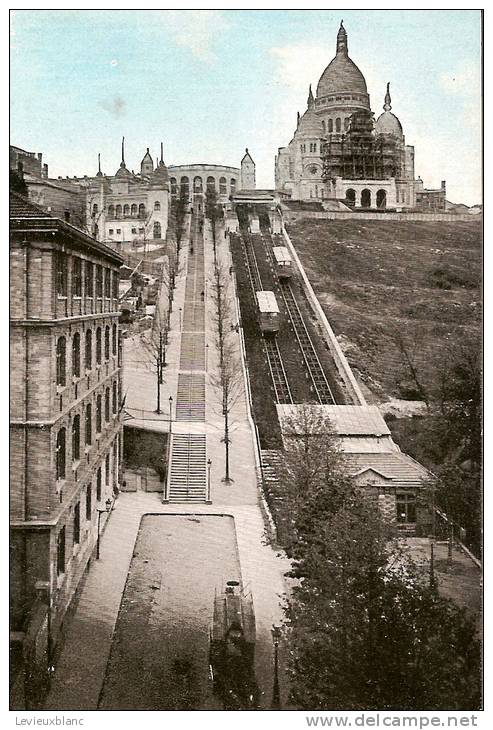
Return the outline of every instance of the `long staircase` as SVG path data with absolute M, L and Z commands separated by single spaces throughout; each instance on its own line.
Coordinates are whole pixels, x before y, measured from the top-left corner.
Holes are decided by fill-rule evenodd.
M 206 501 L 207 497 L 206 435 L 202 434 L 173 434 L 172 439 L 172 455 L 168 483 L 168 499 L 170 503 L 185 502 L 200 503 Z
M 183 424 L 206 422 L 205 351 L 205 316 L 204 289 L 205 285 L 203 232 L 199 228 L 199 220 L 196 213 L 192 220 L 190 246 L 187 262 L 185 293 L 181 323 L 181 331 L 180 359 L 175 406 L 175 429 L 183 431 Z M 169 471 L 165 494 L 165 501 L 180 503 L 195 503 L 207 501 L 210 497 L 207 493 L 207 468 L 206 435 L 198 433 L 176 433 L 171 436 Z

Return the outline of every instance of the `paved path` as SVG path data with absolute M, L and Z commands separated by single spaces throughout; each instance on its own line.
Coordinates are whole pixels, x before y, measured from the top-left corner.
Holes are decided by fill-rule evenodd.
M 205 326 L 205 376 L 206 422 L 178 422 L 173 411 L 172 433 L 206 435 L 208 456 L 211 460 L 211 504 L 163 504 L 160 493 L 121 493 L 102 536 L 100 561 L 93 561 L 81 593 L 79 605 L 67 628 L 65 644 L 54 675 L 46 709 L 97 709 L 121 601 L 142 517 L 147 514 L 225 514 L 233 516 L 243 583 L 252 590 L 257 627 L 256 670 L 264 707 L 269 708 L 272 695 L 272 640 L 270 632 L 273 623 L 280 623 L 283 616 L 280 603 L 285 592 L 284 574 L 291 566 L 283 553 L 277 553 L 266 543 L 264 522 L 259 504 L 255 454 L 255 440 L 248 417 L 246 394 L 243 389 L 231 415 L 231 475 L 235 481 L 227 486 L 221 481 L 225 468 L 221 398 L 210 377 L 217 365 L 212 326 L 213 304 L 208 293 L 208 278 L 212 269 L 212 247 L 210 231 L 206 223 L 204 232 L 205 292 L 204 322 Z M 186 262 L 189 252 L 186 245 L 181 250 L 182 259 L 170 321 L 171 328 L 166 355 L 167 363 L 161 397 L 164 413 L 156 415 L 156 378 L 143 351 L 139 336 L 125 340 L 124 380 L 126 395 L 126 411 L 136 425 L 167 432 L 170 427 L 169 395 L 175 403 L 180 367 L 180 325 L 183 321 L 186 283 Z M 224 237 L 218 235 L 217 256 L 229 267 L 231 260 Z M 283 706 L 287 698 L 281 671 L 281 693 Z M 285 648 L 280 646 L 280 663 L 282 667 Z M 234 339 L 240 353 L 239 336 Z M 187 311 L 187 321 L 195 315 Z

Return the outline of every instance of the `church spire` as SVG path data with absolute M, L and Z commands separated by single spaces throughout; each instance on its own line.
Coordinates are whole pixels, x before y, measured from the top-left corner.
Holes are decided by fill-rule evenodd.
M 160 165 L 164 165 L 164 155 L 163 146 L 163 142 L 161 142 L 161 152 Z
M 345 29 L 343 25 L 343 21 L 341 19 L 341 24 L 338 33 L 337 37 L 336 54 L 337 55 L 341 54 L 347 56 L 348 54 L 347 34 Z
M 101 162 L 100 158 L 101 156 L 99 152 L 98 154 L 98 171 L 97 176 L 100 177 L 102 176 L 101 166 Z
M 308 110 L 309 109 L 314 105 L 314 98 L 313 96 L 311 84 L 310 83 L 309 89 L 309 93 L 307 101 Z
M 387 84 L 387 89 L 384 101 L 384 105 L 383 108 L 385 112 L 386 112 L 390 111 L 392 107 L 391 104 L 391 98 L 389 89 L 390 85 L 390 81 Z
M 120 164 L 120 168 L 125 169 L 126 167 L 124 153 L 124 147 L 125 139 L 126 138 L 122 137 L 122 159 Z

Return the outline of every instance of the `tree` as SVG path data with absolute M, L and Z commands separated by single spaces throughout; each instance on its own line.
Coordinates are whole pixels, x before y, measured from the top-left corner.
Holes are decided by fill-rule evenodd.
M 206 192 L 205 209 L 205 215 L 210 220 L 213 239 L 214 260 L 216 261 L 216 222 L 223 218 L 223 210 L 221 205 L 217 201 L 217 194 L 215 190 L 208 188 Z
M 291 530 L 289 550 L 294 556 L 302 554 L 304 547 L 318 530 L 320 520 L 324 520 L 340 507 L 346 496 L 352 494 L 353 484 L 351 479 L 344 469 L 344 459 L 330 421 L 318 405 L 304 404 L 296 407 L 296 414 L 283 419 L 283 436 L 285 448 L 279 468 L 279 481 L 282 483 L 287 512 L 290 516 Z
M 177 251 L 179 252 L 184 231 L 185 221 L 189 202 L 189 198 L 184 185 L 180 185 L 180 193 L 179 197 L 174 199 L 172 203 L 172 210 L 175 222 L 175 227 L 177 247 Z
M 235 329 L 233 322 L 231 301 L 228 295 L 229 283 L 229 275 L 226 266 L 216 260 L 213 277 L 210 288 L 214 305 L 214 313 L 213 318 L 215 338 L 215 344 L 219 360 L 217 372 L 211 375 L 211 383 L 221 395 L 221 408 L 224 421 L 225 467 L 224 481 L 228 483 L 232 481 L 230 474 L 230 427 L 231 411 L 241 395 L 242 391 L 241 387 L 242 381 L 241 366 L 233 336 Z
M 352 710 L 472 710 L 480 707 L 480 650 L 473 623 L 464 613 L 428 586 L 413 564 L 403 558 L 396 546 L 389 542 L 389 531 L 375 505 L 364 493 L 355 490 L 348 494 L 342 506 L 326 519 L 319 521 L 317 533 L 312 535 L 299 563 L 300 584 L 294 588 L 286 610 L 290 651 L 291 699 L 299 709 Z

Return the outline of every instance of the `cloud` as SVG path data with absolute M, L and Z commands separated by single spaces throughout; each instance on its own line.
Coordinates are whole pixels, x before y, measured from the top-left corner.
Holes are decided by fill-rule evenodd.
M 274 82 L 290 88 L 294 91 L 307 90 L 310 83 L 315 84 L 328 62 L 328 55 L 327 48 L 322 46 L 314 46 L 310 44 L 293 44 L 280 47 L 272 47 L 268 53 L 277 61 L 277 67 L 274 72 Z
M 216 10 L 168 10 L 164 17 L 165 28 L 177 44 L 190 50 L 194 56 L 205 62 L 210 63 L 214 62 L 217 58 L 211 47 L 217 35 L 227 29 L 230 25 L 223 14 Z
M 124 99 L 119 96 L 115 96 L 114 98 L 106 100 L 100 102 L 100 106 L 106 111 L 116 118 L 119 118 L 125 115 L 126 111 L 126 103 Z

